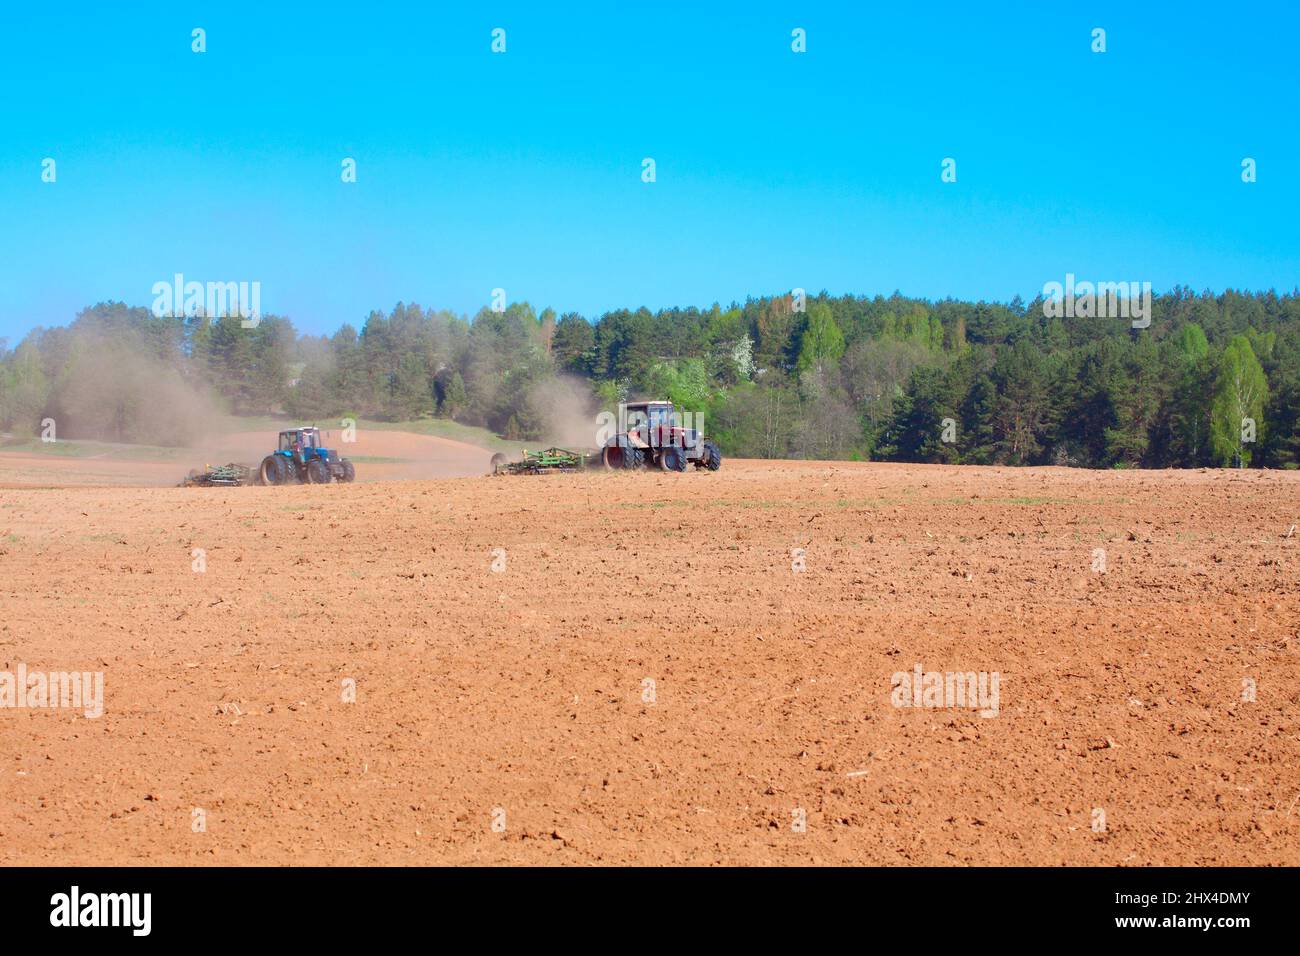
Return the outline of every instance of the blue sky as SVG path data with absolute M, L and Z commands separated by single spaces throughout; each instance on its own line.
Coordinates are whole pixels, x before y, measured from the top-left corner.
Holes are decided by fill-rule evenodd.
M 1295 4 L 968 3 L 506 4 L 317 4 L 296 14 L 253 3 L 132 4 L 11 5 L 0 39 L 0 334 L 13 344 L 33 326 L 66 324 L 83 306 L 111 298 L 149 306 L 152 285 L 181 271 L 187 279 L 260 281 L 264 311 L 288 315 L 302 331 L 327 332 L 401 300 L 473 313 L 501 286 L 510 297 L 594 317 L 613 307 L 711 305 L 790 289 L 1026 300 L 1068 271 L 1082 278 L 1289 291 L 1300 282 L 1300 58 L 1293 54 L 1300 18 Z M 342 158 L 356 158 L 358 183 L 340 182 Z M 790 52 L 792 28 L 807 30 L 807 54 Z M 1090 52 L 1092 28 L 1107 29 L 1107 53 Z M 191 28 L 207 30 L 207 53 L 191 53 Z M 1257 160 L 1258 183 L 1241 183 L 1241 160 Z M 506 29 L 507 53 L 490 52 L 492 28 Z M 957 160 L 957 183 L 940 182 L 943 158 Z M 641 182 L 642 158 L 656 159 L 657 183 Z M 41 183 L 43 158 L 57 160 L 57 182 Z

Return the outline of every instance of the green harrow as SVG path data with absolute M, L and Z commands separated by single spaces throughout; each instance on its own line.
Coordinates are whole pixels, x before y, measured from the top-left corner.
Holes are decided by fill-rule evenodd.
M 239 486 L 253 483 L 254 474 L 249 467 L 236 463 L 231 463 L 213 468 L 205 472 L 191 471 L 188 477 L 181 482 L 181 487 L 206 486 Z
M 584 469 L 588 463 L 588 455 L 556 447 L 552 447 L 542 451 L 524 451 L 522 461 L 509 462 L 504 454 L 498 453 L 492 457 L 493 475 L 518 475 L 527 474 L 534 475 L 553 472 L 571 472 Z

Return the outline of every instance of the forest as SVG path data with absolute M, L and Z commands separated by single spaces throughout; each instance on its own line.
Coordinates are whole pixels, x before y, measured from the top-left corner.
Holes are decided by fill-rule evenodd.
M 1300 467 L 1300 292 L 1200 292 L 1177 287 L 1153 298 L 1150 325 L 1141 329 L 1120 318 L 1052 318 L 1042 299 L 999 303 L 851 295 L 767 296 L 723 307 L 613 310 L 594 319 L 519 302 L 470 316 L 403 303 L 325 336 L 299 333 L 287 317 L 267 315 L 250 329 L 236 317 L 157 317 L 148 309 L 109 301 L 85 309 L 66 327 L 37 328 L 13 345 L 0 340 L 0 432 L 33 437 L 47 418 L 57 422 L 59 437 L 188 445 L 216 415 L 286 415 L 308 421 L 348 417 L 400 422 L 436 417 L 484 427 L 510 440 L 530 441 L 555 435 L 557 414 L 584 417 L 631 397 L 671 398 L 681 409 L 704 413 L 705 428 L 729 456 L 1093 467 Z

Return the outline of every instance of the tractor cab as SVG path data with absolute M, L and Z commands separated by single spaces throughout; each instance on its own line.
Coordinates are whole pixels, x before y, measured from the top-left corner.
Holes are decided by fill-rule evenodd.
M 626 421 L 625 430 L 639 434 L 644 442 L 651 443 L 651 436 L 657 436 L 669 433 L 676 423 L 677 419 L 673 403 L 665 401 L 649 401 L 625 404 Z
M 671 401 L 644 401 L 626 404 L 625 408 L 626 424 L 625 429 L 630 438 L 654 449 L 669 446 L 684 446 L 685 433 L 680 424 L 680 417 Z
M 279 451 L 292 453 L 300 449 L 319 448 L 319 428 L 311 427 L 282 431 L 279 435 Z
M 320 430 L 313 426 L 282 431 L 279 435 L 278 453 L 291 457 L 301 464 L 318 457 L 328 459 L 328 452 L 320 447 Z

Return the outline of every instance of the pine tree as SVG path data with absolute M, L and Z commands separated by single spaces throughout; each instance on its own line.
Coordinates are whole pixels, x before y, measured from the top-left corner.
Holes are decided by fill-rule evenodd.
M 1012 348 L 1001 353 L 993 374 L 999 388 L 993 415 L 995 446 L 998 459 L 1013 464 L 1026 464 L 1036 459 L 1041 451 L 1041 439 L 1045 431 L 1048 407 L 1048 394 L 1044 359 L 1041 352 L 1026 340 L 1022 339 Z

